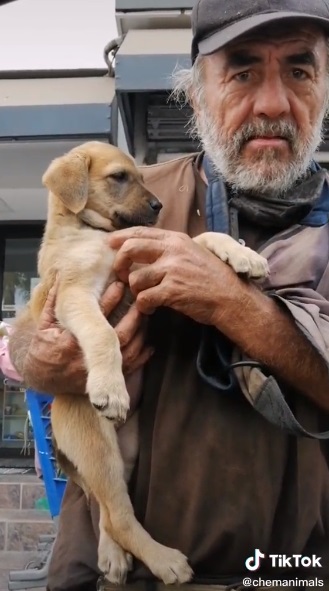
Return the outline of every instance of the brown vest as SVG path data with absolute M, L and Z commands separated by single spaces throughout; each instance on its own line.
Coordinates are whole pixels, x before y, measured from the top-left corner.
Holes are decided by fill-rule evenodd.
M 140 455 L 131 492 L 137 516 L 152 535 L 160 542 L 178 548 L 188 556 L 198 581 L 219 581 L 246 574 L 245 561 L 257 548 L 267 554 L 298 554 L 322 556 L 323 569 L 315 574 L 329 575 L 329 497 L 328 444 L 312 440 L 293 438 L 269 423 L 255 411 L 238 389 L 229 396 L 210 387 L 201 380 L 196 369 L 196 358 L 200 341 L 201 326 L 168 310 L 159 310 L 152 319 L 151 336 L 156 345 L 156 354 L 145 370 L 141 414 Z M 196 192 L 197 179 L 193 166 L 196 154 L 163 164 L 141 168 L 147 185 L 163 203 L 159 225 L 167 229 L 182 231 L 194 236 L 205 229 L 204 204 Z M 301 421 L 306 417 L 308 429 L 320 430 L 329 426 L 329 420 L 306 400 L 297 398 L 294 410 Z M 272 569 L 265 559 L 258 574 L 265 572 L 273 579 L 280 571 Z M 324 238 L 324 230 L 312 234 L 305 229 L 305 236 Z M 136 571 L 136 577 L 146 574 L 142 566 Z M 269 249 L 275 260 L 275 248 L 272 243 Z M 276 277 L 278 282 L 282 281 L 282 274 Z

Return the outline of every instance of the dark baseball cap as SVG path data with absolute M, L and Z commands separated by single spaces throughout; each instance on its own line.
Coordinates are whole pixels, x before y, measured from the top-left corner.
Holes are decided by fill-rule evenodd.
M 321 25 L 329 33 L 329 0 L 196 0 L 192 13 L 192 29 L 193 35 L 191 57 L 193 63 L 198 54 L 207 55 L 219 50 L 228 43 L 249 32 L 271 22 L 281 22 L 291 19 L 301 19 Z

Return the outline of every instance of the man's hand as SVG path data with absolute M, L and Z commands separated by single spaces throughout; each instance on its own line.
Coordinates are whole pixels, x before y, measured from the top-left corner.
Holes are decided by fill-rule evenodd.
M 228 295 L 233 285 L 237 285 L 239 279 L 229 267 L 206 249 L 197 244 L 185 234 L 153 228 L 136 227 L 111 233 L 107 241 L 111 247 L 118 250 L 114 263 L 114 269 L 119 278 L 123 281 L 128 281 L 133 294 L 136 298 L 136 305 L 139 311 L 145 314 L 151 314 L 157 307 L 164 306 L 169 307 L 190 317 L 196 321 L 205 324 L 215 324 L 215 318 L 218 314 L 219 302 Z M 146 265 L 131 271 L 130 267 L 135 264 Z
M 25 374 L 30 375 L 36 374 L 38 383 L 44 384 L 43 391 L 49 391 L 55 394 L 61 392 L 68 392 L 81 394 L 85 393 L 87 375 L 82 352 L 75 338 L 66 330 L 59 327 L 55 318 L 56 284 L 50 292 L 36 330 L 33 336 L 25 363 Z M 133 305 L 115 328 L 120 342 L 123 360 L 123 372 L 128 376 L 143 366 L 152 354 L 152 348 L 144 348 L 145 321 L 142 316 Z M 101 307 L 106 318 L 113 312 L 121 300 L 124 292 L 124 284 L 117 282 L 113 282 L 102 297 Z
M 211 324 L 220 331 L 250 358 L 256 360 L 272 371 L 273 375 L 280 378 L 328 412 L 329 408 L 328 389 L 329 385 L 327 364 L 298 327 L 291 315 L 272 298 L 263 293 L 251 282 L 241 280 L 231 268 L 183 234 L 152 228 L 138 228 L 116 231 L 108 237 L 110 247 L 118 250 L 113 268 L 122 281 L 129 281 L 133 294 L 137 296 L 136 305 L 141 312 L 150 313 L 159 306 L 168 306 L 204 324 Z M 146 265 L 129 273 L 130 266 L 135 263 Z

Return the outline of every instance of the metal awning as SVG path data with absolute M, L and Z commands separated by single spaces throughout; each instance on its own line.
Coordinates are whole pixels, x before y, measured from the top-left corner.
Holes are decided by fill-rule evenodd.
M 126 35 L 130 30 L 139 29 L 150 29 L 148 30 L 179 28 L 191 28 L 191 22 L 190 17 L 193 5 L 195 0 L 116 0 L 116 23 L 119 36 Z
M 195 0 L 115 0 L 117 31 L 122 41 L 118 43 L 118 48 L 115 52 L 115 75 L 117 100 L 123 123 L 126 140 L 130 151 L 138 161 L 151 163 L 157 160 L 160 153 L 184 152 L 193 149 L 194 144 L 188 136 L 186 126 L 191 113 L 188 107 L 177 108 L 170 99 L 170 92 L 172 88 L 172 74 L 179 67 L 189 67 L 192 35 L 191 28 L 191 13 Z
M 151 30 L 144 29 L 140 30 L 130 30 L 125 37 L 117 53 L 115 67 L 116 88 L 117 92 L 162 91 L 172 89 L 172 74 L 176 67 L 190 67 L 190 53 L 192 34 L 190 29 L 159 29 Z
M 190 52 L 192 32 L 190 28 L 165 28 L 163 29 L 133 29 L 128 31 L 116 54 L 115 61 L 115 71 L 116 93 L 129 149 L 138 161 L 144 161 L 153 162 L 160 151 L 189 151 L 194 148 L 194 144 L 188 136 L 186 126 L 191 111 L 187 106 L 180 109 L 170 101 L 170 93 L 172 89 L 172 74 L 179 67 L 190 67 Z
M 191 10 L 194 4 L 194 0 L 157 0 L 156 2 L 153 0 L 116 0 L 116 10 L 119 11 L 131 12 L 142 11 L 147 11 L 152 10 L 152 11 L 175 10 Z
M 89 71 L 87 75 L 81 75 L 81 72 L 47 72 L 42 75 L 38 72 L 2 74 L 0 81 L 0 141 L 36 139 L 34 140 L 51 139 L 107 138 L 113 142 L 113 135 L 116 131 L 116 119 L 114 111 L 115 81 L 107 75 L 103 73 Z

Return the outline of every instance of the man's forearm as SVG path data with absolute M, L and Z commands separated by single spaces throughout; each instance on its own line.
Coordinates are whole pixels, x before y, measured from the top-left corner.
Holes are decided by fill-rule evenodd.
M 53 335 L 57 329 L 49 329 L 44 331 L 40 331 L 37 339 L 37 330 L 34 322 L 30 319 L 27 320 L 18 318 L 15 325 L 15 330 L 11 335 L 9 341 L 9 352 L 11 360 L 16 369 L 21 376 L 26 387 L 32 388 L 37 391 L 54 395 L 68 392 L 80 395 L 85 393 L 85 383 L 86 377 L 80 369 L 80 359 L 67 359 L 64 363 L 62 349 L 56 346 L 56 339 Z M 39 350 L 45 347 L 51 350 L 51 354 L 45 358 L 44 352 Z
M 25 382 L 26 378 L 25 371 L 25 362 L 28 352 L 35 330 L 35 326 L 32 320 L 24 322 L 24 327 L 19 320 L 15 326 L 15 331 L 11 333 L 9 340 L 8 347 L 10 358 L 13 365 Z
M 241 281 L 241 288 L 231 295 L 230 300 L 220 307 L 215 325 L 220 330 L 246 354 L 252 359 L 257 361 L 268 367 L 274 376 L 281 379 L 306 396 L 323 409 L 329 412 L 329 373 L 326 363 L 308 340 L 298 328 L 290 314 L 286 311 L 272 298 L 263 294 L 253 285 Z
M 31 363 L 30 354 L 30 346 L 36 332 L 36 327 L 32 319 L 18 318 L 15 325 L 15 330 L 11 335 L 9 341 L 9 350 L 10 358 L 14 366 L 22 378 L 25 386 L 40 392 L 47 392 L 52 381 L 51 374 L 43 364 Z

